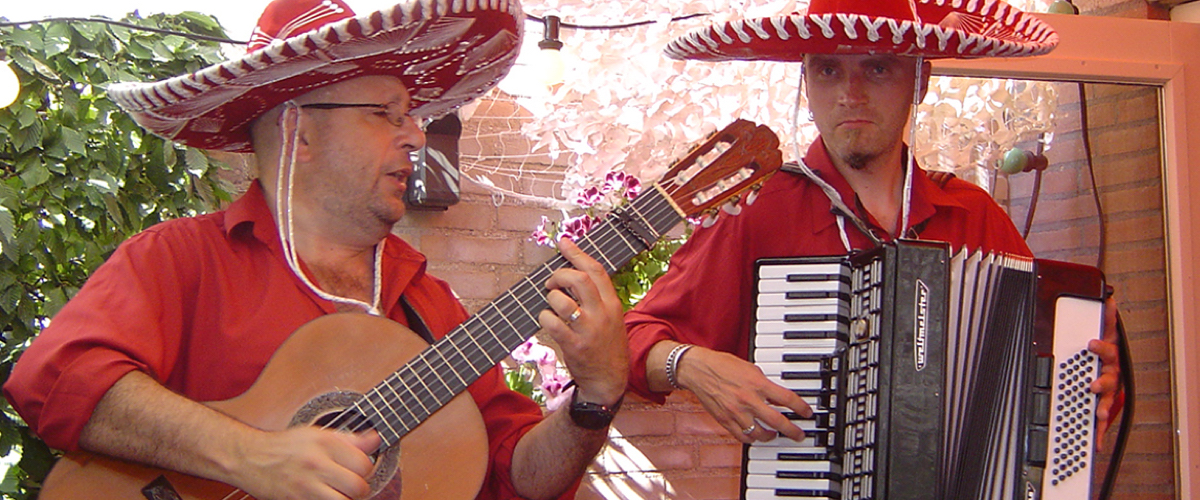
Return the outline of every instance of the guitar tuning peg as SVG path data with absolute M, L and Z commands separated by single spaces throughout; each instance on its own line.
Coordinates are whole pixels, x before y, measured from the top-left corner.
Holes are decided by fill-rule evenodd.
M 736 203 L 737 201 L 736 197 L 729 202 L 729 203 L 722 205 L 721 210 L 730 215 L 735 216 L 741 213 L 742 207 Z
M 710 209 L 703 212 L 701 222 L 701 227 L 706 228 L 710 227 L 716 223 L 718 211 L 713 209 Z
M 746 206 L 753 205 L 757 198 L 759 193 L 759 188 L 762 186 L 755 184 L 757 185 L 752 186 L 751 191 L 747 194 L 746 201 Z

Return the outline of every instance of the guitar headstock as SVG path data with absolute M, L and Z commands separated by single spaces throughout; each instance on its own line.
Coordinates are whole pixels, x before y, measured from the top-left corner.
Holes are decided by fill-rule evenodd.
M 779 148 L 780 140 L 768 127 L 755 124 L 747 120 L 739 119 L 714 134 L 674 164 L 658 183 L 659 187 L 669 196 L 678 210 L 686 217 L 698 216 L 707 211 L 714 211 L 723 204 L 737 199 L 748 190 L 756 188 L 782 166 L 782 154 Z

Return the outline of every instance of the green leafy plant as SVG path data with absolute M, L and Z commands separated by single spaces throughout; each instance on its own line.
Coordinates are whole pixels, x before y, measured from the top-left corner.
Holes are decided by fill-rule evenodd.
M 182 147 L 147 133 L 105 96 L 106 85 L 120 81 L 150 81 L 194 71 L 224 59 L 217 43 L 97 22 L 48 22 L 17 26 L 0 22 L 0 42 L 22 82 L 17 102 L 0 111 L 0 336 L 0 382 L 7 381 L 12 365 L 30 341 L 124 239 L 162 220 L 209 211 L 230 198 L 218 177 L 218 164 L 199 150 Z M 57 455 L 33 435 L 5 400 L 0 415 L 0 457 L 20 457 L 0 483 L 0 496 L 16 499 L 33 498 Z M 212 17 L 194 12 L 176 15 L 126 16 L 123 23 L 224 38 L 224 31 Z
M 645 296 L 654 282 L 666 272 L 669 266 L 669 260 L 674 253 L 687 239 L 687 235 L 674 238 L 668 238 L 660 240 L 649 249 L 640 253 L 615 273 L 611 278 L 617 293 L 621 299 L 626 311 L 630 309 Z

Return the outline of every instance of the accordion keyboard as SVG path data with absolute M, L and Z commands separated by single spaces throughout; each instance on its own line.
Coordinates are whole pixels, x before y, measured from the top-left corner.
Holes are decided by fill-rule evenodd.
M 800 443 L 784 437 L 749 447 L 745 494 L 746 499 L 793 498 L 842 499 L 843 466 L 835 446 L 836 398 L 834 391 L 839 370 L 837 354 L 844 350 L 851 323 L 847 298 L 851 288 L 850 267 L 840 260 L 765 267 L 759 283 L 754 361 L 770 380 L 794 391 L 814 409 L 814 418 L 803 419 L 786 409 L 780 409 L 805 430 L 806 437 Z

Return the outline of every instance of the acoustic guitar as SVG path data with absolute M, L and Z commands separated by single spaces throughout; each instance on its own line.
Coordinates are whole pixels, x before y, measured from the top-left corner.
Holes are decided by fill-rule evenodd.
M 303 424 L 350 431 L 375 429 L 382 439 L 371 484 L 373 500 L 453 499 L 475 498 L 487 469 L 487 439 L 480 413 L 465 388 L 539 330 L 537 315 L 547 307 L 545 283 L 553 272 L 570 264 L 560 255 L 551 259 L 431 346 L 399 324 L 376 316 L 348 313 L 327 315 L 303 325 L 280 346 L 250 389 L 233 399 L 203 403 L 248 425 L 272 432 Z M 710 213 L 759 185 L 782 165 L 778 138 L 768 128 L 740 119 L 709 138 L 672 166 L 663 179 L 617 210 L 576 243 L 612 274 L 685 218 Z M 69 452 L 54 466 L 41 491 L 41 500 L 115 499 L 186 500 L 236 500 L 252 498 L 234 487 L 198 477 L 85 452 Z

